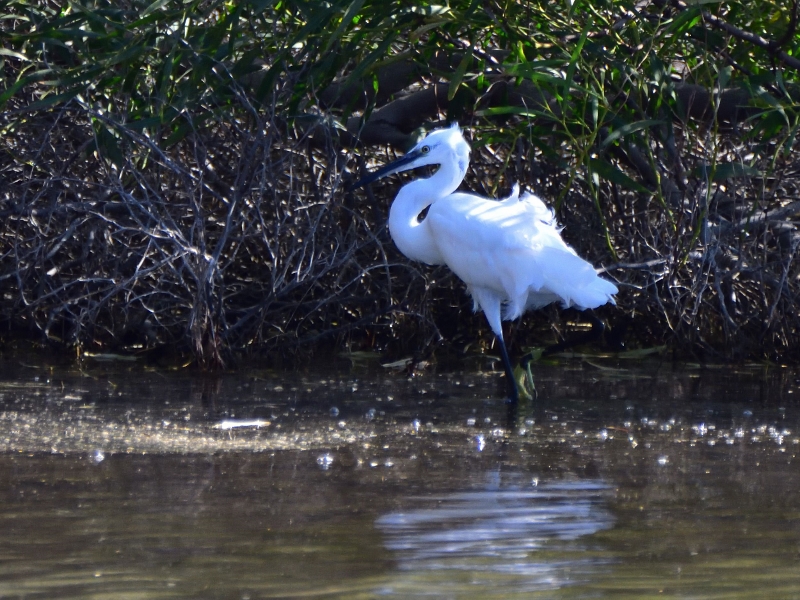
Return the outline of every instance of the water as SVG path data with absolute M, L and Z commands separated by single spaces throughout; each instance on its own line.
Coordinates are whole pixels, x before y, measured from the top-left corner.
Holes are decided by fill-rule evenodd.
M 0 598 L 665 598 L 800 598 L 800 412 L 797 374 L 782 369 L 710 369 L 596 359 L 536 366 L 539 401 L 523 407 L 510 423 L 498 394 L 503 380 L 480 363 L 467 373 L 427 373 L 410 380 L 371 363 L 298 373 L 249 371 L 217 377 L 156 373 L 125 363 L 86 363 L 83 371 L 27 364 L 7 358 L 0 367 Z

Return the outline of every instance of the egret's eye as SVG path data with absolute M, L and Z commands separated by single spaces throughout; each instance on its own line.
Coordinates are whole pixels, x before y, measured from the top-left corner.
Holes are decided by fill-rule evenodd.
M 430 146 L 426 145 L 420 149 L 420 150 L 422 154 L 426 154 L 429 153 L 430 149 Z

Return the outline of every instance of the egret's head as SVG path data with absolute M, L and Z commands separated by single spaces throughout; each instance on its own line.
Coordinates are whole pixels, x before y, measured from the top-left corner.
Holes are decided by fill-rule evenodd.
M 457 123 L 453 123 L 450 127 L 438 129 L 431 132 L 402 157 L 367 175 L 353 185 L 352 187 L 360 187 L 389 175 L 396 173 L 430 165 L 450 166 L 458 170 L 462 179 L 466 171 L 469 161 L 470 148 L 463 136 Z

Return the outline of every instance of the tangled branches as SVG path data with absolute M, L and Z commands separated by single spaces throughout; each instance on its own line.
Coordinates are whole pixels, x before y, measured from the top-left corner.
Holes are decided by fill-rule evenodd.
M 253 125 L 234 119 L 196 133 L 167 153 L 141 133 L 118 126 L 97 112 L 91 115 L 119 134 L 125 158 L 119 165 L 101 157 L 99 136 L 82 107 L 70 103 L 57 112 L 26 122 L 7 143 L 2 168 L 5 184 L 0 201 L 0 285 L 0 312 L 8 327 L 37 332 L 50 342 L 95 350 L 168 347 L 193 354 L 206 368 L 224 364 L 232 350 L 310 350 L 327 340 L 339 345 L 355 334 L 361 344 L 384 347 L 400 342 L 391 334 L 404 324 L 410 348 L 419 348 L 438 336 L 441 327 L 453 335 L 446 319 L 469 323 L 469 305 L 456 281 L 429 287 L 444 271 L 419 271 L 396 253 L 384 227 L 387 201 L 357 199 L 345 193 L 342 179 L 349 156 L 339 148 L 323 145 L 297 129 L 280 129 L 273 121 Z M 566 237 L 585 255 L 602 264 L 623 286 L 619 307 L 632 323 L 629 338 L 646 344 L 669 341 L 673 347 L 731 357 L 780 356 L 790 348 L 798 330 L 798 234 L 790 220 L 800 211 L 797 165 L 789 161 L 772 170 L 772 179 L 749 176 L 744 186 L 715 182 L 713 173 L 685 179 L 675 197 L 636 193 L 609 182 L 599 188 L 600 213 L 590 189 L 577 184 L 562 198 L 561 215 Z M 470 187 L 488 195 L 517 180 L 551 200 L 559 197 L 569 174 L 548 164 L 534 146 L 520 139 L 514 148 L 491 144 L 476 149 Z M 649 151 L 666 166 L 665 146 L 653 141 L 648 150 L 627 145 L 618 152 L 633 171 L 638 151 Z M 747 147 L 730 142 L 718 161 L 731 164 L 742 160 Z M 677 174 L 678 163 L 660 173 L 662 178 Z M 701 144 L 686 131 L 681 144 Z M 392 190 L 378 188 L 379 198 L 389 198 Z M 602 233 L 609 230 L 612 253 Z
M 191 351 L 204 366 L 222 365 L 228 349 L 273 348 L 338 334 L 360 324 L 375 324 L 398 299 L 384 248 L 383 219 L 371 221 L 340 199 L 343 156 L 337 148 L 312 149 L 308 139 L 270 123 L 221 122 L 185 139 L 170 152 L 163 151 L 144 135 L 70 102 L 58 112 L 28 120 L 6 143 L 1 169 L 5 183 L 0 204 L 0 286 L 0 312 L 8 326 L 38 331 L 47 340 L 92 350 L 172 344 L 179 350 Z M 104 159 L 99 151 L 100 138 L 89 117 L 118 134 L 125 155 L 118 164 Z

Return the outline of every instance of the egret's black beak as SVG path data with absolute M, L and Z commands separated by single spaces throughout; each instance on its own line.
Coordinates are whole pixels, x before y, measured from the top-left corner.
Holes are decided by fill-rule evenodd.
M 400 158 L 365 176 L 350 186 L 351 189 L 362 187 L 377 180 L 389 175 L 406 170 L 408 166 L 423 154 L 418 150 L 413 150 Z

